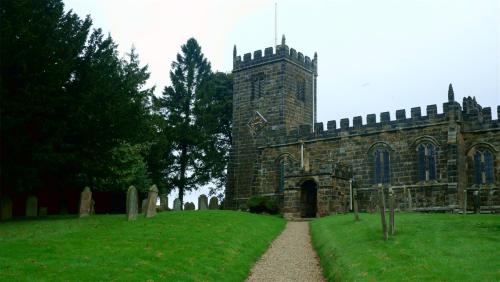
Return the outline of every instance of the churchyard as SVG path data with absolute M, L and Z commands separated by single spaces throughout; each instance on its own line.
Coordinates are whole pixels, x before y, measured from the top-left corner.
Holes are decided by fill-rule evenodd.
M 325 276 L 330 281 L 500 281 L 500 239 L 500 218 L 496 215 L 478 215 L 400 213 L 396 214 L 396 226 L 397 232 L 386 241 L 383 240 L 379 213 L 370 214 L 360 213 L 360 221 L 355 221 L 351 214 L 331 216 L 319 219 L 311 222 L 311 233 L 313 244 L 320 257 Z
M 257 215 L 243 212 L 206 210 L 202 211 L 163 212 L 150 219 L 139 213 L 136 220 L 128 221 L 126 215 L 94 215 L 82 218 L 71 216 L 51 216 L 35 219 L 16 219 L 0 223 L 0 276 L 2 281 L 34 280 L 49 281 L 237 281 L 242 281 L 246 278 L 251 267 L 285 226 L 285 220 L 278 217 Z

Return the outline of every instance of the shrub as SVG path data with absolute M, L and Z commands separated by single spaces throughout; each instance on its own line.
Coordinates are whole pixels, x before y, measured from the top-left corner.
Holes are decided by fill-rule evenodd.
M 276 214 L 279 212 L 279 208 L 277 202 L 273 199 L 268 198 L 260 196 L 253 196 L 247 200 L 247 205 L 251 213 L 263 213 Z

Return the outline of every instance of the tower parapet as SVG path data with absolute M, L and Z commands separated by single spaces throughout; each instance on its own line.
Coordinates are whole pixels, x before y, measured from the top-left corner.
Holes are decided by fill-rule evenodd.
M 243 58 L 237 54 L 235 45 L 233 52 L 233 72 L 234 72 L 264 64 L 270 63 L 284 59 L 304 69 L 317 75 L 317 56 L 316 52 L 313 59 L 307 56 L 304 56 L 301 52 L 297 52 L 294 48 L 290 48 L 285 44 L 285 40 L 282 40 L 282 44 L 276 46 L 276 49 L 269 47 L 264 49 L 264 54 L 262 54 L 262 50 L 257 50 L 252 53 L 247 53 L 243 55 Z

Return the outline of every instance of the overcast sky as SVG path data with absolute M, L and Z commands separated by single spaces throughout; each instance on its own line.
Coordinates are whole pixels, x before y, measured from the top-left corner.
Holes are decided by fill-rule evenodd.
M 239 55 L 274 45 L 274 8 L 277 1 L 278 42 L 285 33 L 287 45 L 311 57 L 318 52 L 318 121 L 337 120 L 362 115 L 364 124 L 367 113 L 376 113 L 378 121 L 380 112 L 389 111 L 393 120 L 397 109 L 405 109 L 409 117 L 411 107 L 421 106 L 423 115 L 427 105 L 438 104 L 438 112 L 442 112 L 442 103 L 446 101 L 448 84 L 453 83 L 456 99 L 461 103 L 463 96 L 475 96 L 482 107 L 491 107 L 493 118 L 497 117 L 496 108 L 500 103 L 500 0 L 422 0 L 416 1 L 382 0 L 372 1 L 335 0 L 325 1 L 222 0 L 208 1 L 176 0 L 65 0 L 67 10 L 71 9 L 82 17 L 90 13 L 95 27 L 110 33 L 118 45 L 120 53 L 125 54 L 134 44 L 143 64 L 148 64 L 151 75 L 149 85 L 156 85 L 157 96 L 170 83 L 168 74 L 171 64 L 180 48 L 190 37 L 196 38 L 214 70 L 232 72 L 232 48 L 236 44 Z

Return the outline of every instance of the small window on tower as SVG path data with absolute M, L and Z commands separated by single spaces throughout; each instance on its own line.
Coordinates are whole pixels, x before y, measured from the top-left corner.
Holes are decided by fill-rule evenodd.
M 297 99 L 303 102 L 305 102 L 305 80 L 301 79 L 299 79 L 297 80 L 296 89 Z
M 251 100 L 258 99 L 263 96 L 264 87 L 264 83 L 265 77 L 264 73 L 259 73 L 257 74 L 252 76 L 251 81 Z

